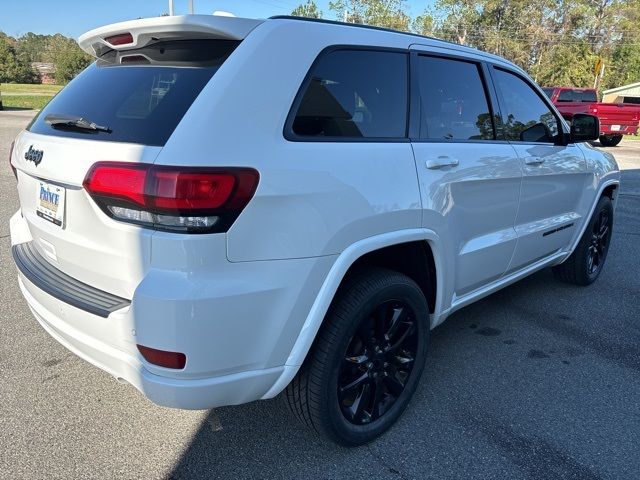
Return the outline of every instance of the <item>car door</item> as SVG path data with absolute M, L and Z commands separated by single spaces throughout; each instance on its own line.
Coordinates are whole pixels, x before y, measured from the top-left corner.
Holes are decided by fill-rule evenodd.
M 503 133 L 516 151 L 522 164 L 523 174 L 519 208 L 515 223 L 518 240 L 509 271 L 516 271 L 566 248 L 580 223 L 579 206 L 587 179 L 586 162 L 582 151 L 575 144 L 566 144 L 561 120 L 542 93 L 521 73 L 493 65 L 491 71 L 497 93 L 501 112 Z
M 414 47 L 411 55 L 412 77 L 412 107 L 410 131 L 423 202 L 423 227 L 437 230 L 443 238 L 447 265 L 455 271 L 453 283 L 449 288 L 453 301 L 500 277 L 507 269 L 516 245 L 514 223 L 517 213 L 522 170 L 517 154 L 508 142 L 497 140 L 494 121 L 493 98 L 488 87 L 486 68 L 480 60 L 451 56 L 423 47 Z

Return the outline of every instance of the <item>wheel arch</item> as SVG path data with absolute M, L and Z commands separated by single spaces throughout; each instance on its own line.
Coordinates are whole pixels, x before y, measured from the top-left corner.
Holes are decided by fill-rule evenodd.
M 430 313 L 430 327 L 434 327 L 434 319 L 442 307 L 444 286 L 443 273 L 444 269 L 443 264 L 444 260 L 439 236 L 430 229 L 411 229 L 378 235 L 356 242 L 343 251 L 338 257 L 331 268 L 316 297 L 285 364 L 285 370 L 278 380 L 262 398 L 272 398 L 283 390 L 295 376 L 306 357 L 313 343 L 339 287 L 351 272 L 365 265 L 380 266 L 396 270 L 406 274 L 416 281 L 427 297 Z M 421 277 L 416 273 L 419 265 L 412 265 L 404 259 L 394 265 L 391 261 L 395 255 L 410 252 L 417 254 L 427 264 L 428 276 Z M 435 288 L 428 286 L 428 282 L 435 282 Z
M 360 257 L 349 267 L 340 284 L 341 287 L 345 280 L 359 270 L 370 267 L 380 267 L 399 272 L 407 276 L 417 283 L 426 298 L 430 314 L 434 314 L 437 290 L 437 276 L 433 251 L 428 241 L 422 240 L 399 243 L 368 252 Z
M 567 251 L 567 253 L 558 264 L 559 264 L 566 260 L 573 252 L 576 248 L 585 231 L 590 220 L 599 201 L 602 196 L 607 196 L 612 200 L 615 209 L 617 193 L 620 183 L 619 179 L 615 178 L 602 182 L 598 189 L 598 193 L 594 197 L 593 201 L 588 214 L 582 222 L 582 226 L 574 238 L 570 247 Z
M 619 185 L 618 183 L 612 183 L 605 186 L 602 192 L 598 197 L 598 201 L 602 196 L 606 196 L 609 197 L 614 203 L 615 199 L 615 195 Z

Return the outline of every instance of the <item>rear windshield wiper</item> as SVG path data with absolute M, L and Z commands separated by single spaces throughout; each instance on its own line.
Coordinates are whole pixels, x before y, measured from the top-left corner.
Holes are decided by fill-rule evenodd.
M 45 117 L 44 121 L 53 127 L 60 127 L 75 128 L 84 130 L 99 131 L 109 133 L 113 132 L 109 127 L 100 125 L 78 116 L 59 114 L 50 114 Z

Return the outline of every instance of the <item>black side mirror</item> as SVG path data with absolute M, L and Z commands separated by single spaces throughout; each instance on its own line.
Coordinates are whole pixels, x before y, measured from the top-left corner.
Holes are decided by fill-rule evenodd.
M 599 138 L 600 130 L 599 121 L 598 117 L 592 115 L 577 113 L 573 115 L 571 122 L 571 142 L 582 142 L 596 140 Z

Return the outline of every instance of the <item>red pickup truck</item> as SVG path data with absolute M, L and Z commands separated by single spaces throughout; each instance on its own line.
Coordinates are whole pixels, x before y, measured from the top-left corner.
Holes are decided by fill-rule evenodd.
M 564 87 L 544 87 L 543 90 L 566 120 L 571 121 L 572 116 L 576 113 L 585 113 L 597 116 L 600 121 L 600 144 L 605 147 L 617 145 L 622 139 L 624 135 L 632 135 L 637 133 L 640 120 L 640 106 L 629 104 L 598 103 L 597 92 L 593 89 L 588 89 Z

